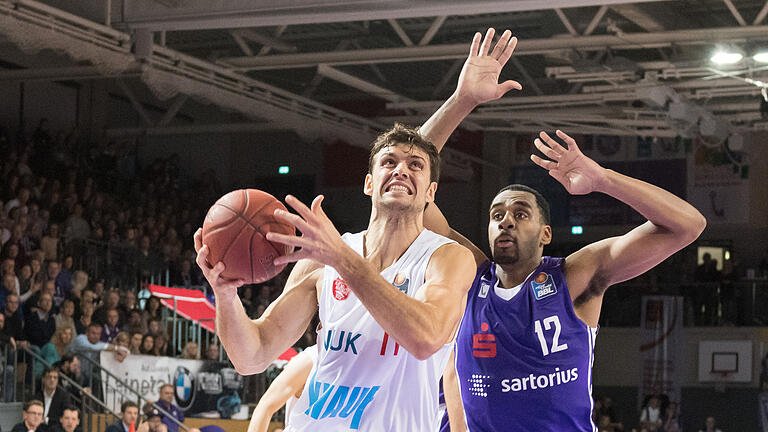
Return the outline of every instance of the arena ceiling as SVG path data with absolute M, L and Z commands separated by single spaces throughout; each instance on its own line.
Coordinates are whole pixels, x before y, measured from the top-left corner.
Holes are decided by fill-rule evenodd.
M 753 61 L 752 53 L 768 48 L 768 0 L 692 0 L 668 1 L 559 0 L 546 2 L 527 0 L 423 0 L 418 2 L 402 0 L 234 0 L 213 2 L 204 0 L 116 0 L 108 1 L 50 0 L 40 3 L 27 0 L 0 0 L 0 18 L 19 20 L 41 30 L 40 44 L 51 43 L 74 60 L 70 65 L 27 61 L 22 70 L 0 71 L 0 80 L 63 79 L 81 80 L 116 77 L 129 98 L 137 98 L 131 88 L 141 79 L 158 97 L 167 99 L 163 121 L 144 119 L 141 130 L 161 133 L 191 95 L 264 122 L 209 126 L 243 130 L 273 127 L 324 131 L 352 139 L 370 135 L 396 119 L 417 125 L 452 92 L 473 34 L 489 27 L 510 28 L 521 42 L 501 78 L 521 81 L 524 90 L 477 109 L 463 125 L 469 129 L 526 133 L 557 128 L 583 133 L 669 137 L 702 134 L 717 142 L 734 133 L 768 129 L 768 120 L 760 112 L 761 91 L 768 85 L 768 63 Z M 745 59 L 731 66 L 713 64 L 709 58 L 718 47 L 742 51 Z M 45 32 L 56 26 L 58 33 L 99 48 L 74 50 L 45 38 Z M 21 44 L 9 20 L 0 30 L 13 44 Z M 112 53 L 123 57 L 104 61 Z M 192 82 L 181 85 L 173 77 Z

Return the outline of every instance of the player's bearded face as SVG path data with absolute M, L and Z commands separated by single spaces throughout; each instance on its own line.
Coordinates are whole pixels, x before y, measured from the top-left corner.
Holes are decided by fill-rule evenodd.
M 538 259 L 543 241 L 544 226 L 540 221 L 540 217 L 533 195 L 527 192 L 517 191 L 504 191 L 495 197 L 490 210 L 490 218 L 488 231 L 493 260 L 499 264 L 513 264 L 523 260 Z
M 383 148 L 376 156 L 374 165 L 371 174 L 367 175 L 364 190 L 366 194 L 372 196 L 374 201 L 389 209 L 423 211 L 426 203 L 434 201 L 434 194 L 438 184 L 430 181 L 430 171 L 428 155 L 420 149 L 407 145 L 399 144 Z

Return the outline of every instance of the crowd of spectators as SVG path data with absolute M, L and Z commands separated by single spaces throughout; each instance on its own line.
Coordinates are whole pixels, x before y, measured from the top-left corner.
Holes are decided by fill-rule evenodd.
M 630 423 L 638 426 L 629 428 L 618 416 L 611 397 L 607 396 L 595 397 L 592 415 L 593 420 L 597 426 L 599 432 L 679 432 L 683 431 L 679 403 L 672 401 L 666 394 L 658 393 L 646 395 L 643 399 L 639 415 Z M 723 432 L 716 425 L 716 420 L 712 415 L 695 424 L 701 427 L 694 429 L 700 432 Z

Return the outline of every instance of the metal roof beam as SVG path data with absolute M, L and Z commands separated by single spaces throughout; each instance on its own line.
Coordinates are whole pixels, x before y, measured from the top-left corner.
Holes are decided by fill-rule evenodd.
M 112 23 L 134 28 L 149 28 L 155 30 L 179 30 L 251 27 L 374 20 L 384 20 L 405 18 L 500 13 L 568 7 L 600 6 L 626 3 L 627 0 L 554 0 L 547 2 L 536 0 L 480 0 L 469 2 L 465 0 L 422 0 L 418 2 L 407 0 L 349 0 L 341 2 L 337 0 L 317 0 L 310 2 L 303 0 L 229 0 L 225 2 L 212 2 L 205 0 L 187 0 L 176 6 L 163 5 L 155 0 L 123 0 L 124 15 L 121 23 Z M 635 0 L 634 2 L 653 2 L 662 0 Z
M 768 40 L 768 26 L 748 26 L 681 30 L 651 33 L 629 33 L 621 35 L 596 35 L 572 37 L 533 39 L 524 39 L 518 42 L 515 55 L 538 55 L 562 49 L 578 49 L 584 51 L 601 51 L 606 49 L 623 50 L 651 49 L 674 45 L 703 45 L 726 42 L 740 42 L 760 40 Z M 316 52 L 255 57 L 233 57 L 220 59 L 221 63 L 232 66 L 238 70 L 285 69 L 303 67 L 313 67 L 320 64 L 339 65 L 428 61 L 462 58 L 466 56 L 467 44 L 437 45 L 330 52 Z

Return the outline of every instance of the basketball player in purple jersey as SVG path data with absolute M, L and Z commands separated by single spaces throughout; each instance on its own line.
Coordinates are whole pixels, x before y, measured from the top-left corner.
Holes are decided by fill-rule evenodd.
M 540 193 L 523 185 L 512 185 L 500 190 L 490 205 L 488 231 L 492 260 L 465 238 L 452 230 L 436 206 L 430 204 L 425 213 L 425 227 L 452 238 L 471 249 L 479 267 L 468 296 L 466 309 L 456 340 L 454 356 L 444 376 L 445 398 L 452 431 L 589 431 L 598 430 L 592 421 L 591 371 L 594 345 L 603 296 L 609 286 L 639 276 L 695 240 L 705 228 L 706 219 L 687 202 L 658 187 L 604 168 L 581 152 L 573 139 L 561 131 L 556 131 L 564 146 L 542 131 L 534 143 L 545 157 L 531 155 L 533 162 L 545 169 L 572 194 L 605 193 L 627 204 L 644 216 L 648 221 L 623 235 L 606 239 L 589 245 L 565 258 L 543 257 L 543 248 L 552 241 L 548 203 Z M 477 105 L 471 97 L 449 99 L 426 124 L 435 136 L 447 137 L 464 117 Z M 479 92 L 477 87 L 460 79 L 459 87 L 465 95 Z M 438 148 L 447 140 L 430 138 Z

